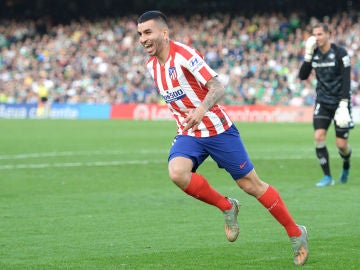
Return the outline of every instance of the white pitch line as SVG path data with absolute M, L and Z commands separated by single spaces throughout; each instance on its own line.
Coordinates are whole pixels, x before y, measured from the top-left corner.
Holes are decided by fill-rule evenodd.
M 154 159 L 120 161 L 101 161 L 79 162 L 50 163 L 28 164 L 12 164 L 0 165 L 0 170 L 6 170 L 27 169 L 52 168 L 58 168 L 81 167 L 98 167 L 113 166 L 136 165 L 156 164 L 163 163 L 167 163 L 167 158 L 163 158 L 158 160 Z M 271 156 L 258 158 L 253 157 L 253 160 L 271 160 L 278 159 L 291 160 L 304 159 L 308 159 L 313 158 L 308 156 L 300 156 L 275 157 L 269 157 Z M 204 162 L 214 162 L 210 157 Z
M 0 165 L 0 170 L 30 169 L 49 168 L 84 167 L 95 167 L 115 166 L 134 165 L 164 163 L 168 162 L 166 157 L 158 160 L 154 159 L 126 160 L 128 161 L 100 161 L 78 162 L 73 162 L 51 163 L 47 158 L 46 163 L 22 164 L 6 164 Z M 163 154 L 168 153 L 168 150 L 161 150 L 154 149 L 150 150 L 143 150 L 132 152 L 119 150 L 77 151 L 52 152 L 36 153 L 28 153 L 9 155 L 0 155 L 0 160 L 10 160 L 43 158 L 56 157 L 62 157 L 67 156 L 71 157 L 105 155 L 119 155 L 138 154 L 142 155 L 151 154 Z M 315 159 L 311 153 L 303 153 L 299 155 L 288 155 L 284 153 L 283 156 L 277 155 L 278 156 L 260 154 L 251 156 L 251 160 L 275 160 L 273 159 L 282 160 Z M 206 162 L 214 162 L 210 157 Z
M 143 150 L 132 152 L 128 151 L 114 150 L 99 150 L 97 151 L 75 151 L 55 152 L 33 153 L 25 153 L 9 155 L 0 155 L 0 160 L 23 159 L 33 158 L 56 157 L 72 156 L 99 155 L 122 155 L 131 153 L 140 154 L 159 154 L 168 153 L 168 150 Z
M 166 159 L 161 159 L 163 160 L 142 160 L 120 161 L 116 161 L 104 162 L 100 161 L 88 162 L 84 162 L 62 163 L 53 163 L 31 164 L 21 164 L 11 165 L 13 164 L 7 165 L 0 165 L 0 170 L 4 170 L 25 169 L 29 169 L 50 168 L 54 168 L 77 167 L 95 167 L 116 166 L 133 165 L 146 164 L 144 165 L 148 164 L 167 163 Z

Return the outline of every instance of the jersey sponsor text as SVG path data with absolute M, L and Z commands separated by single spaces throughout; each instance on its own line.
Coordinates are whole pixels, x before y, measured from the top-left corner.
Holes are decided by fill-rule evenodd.
M 170 103 L 181 99 L 186 95 L 184 91 L 180 88 L 179 87 L 172 89 L 168 91 L 161 91 L 161 94 L 163 98 L 166 103 Z

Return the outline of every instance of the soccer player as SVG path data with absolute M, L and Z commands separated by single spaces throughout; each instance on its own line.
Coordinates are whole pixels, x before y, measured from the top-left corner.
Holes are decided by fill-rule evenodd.
M 160 94 L 175 118 L 178 128 L 177 133 L 169 153 L 168 164 L 169 177 L 179 188 L 192 197 L 216 207 L 224 213 L 226 238 L 231 242 L 237 239 L 239 232 L 237 217 L 240 205 L 238 200 L 226 197 L 214 189 L 204 177 L 195 171 L 209 155 L 220 168 L 224 168 L 232 177 L 240 188 L 257 199 L 285 229 L 291 241 L 294 253 L 294 265 L 301 265 L 306 262 L 308 255 L 308 245 L 307 232 L 305 226 L 297 225 L 294 221 L 277 190 L 272 186 L 260 180 L 242 142 L 239 132 L 229 117 L 221 106 L 217 104 L 224 95 L 225 91 L 224 87 L 217 78 L 217 73 L 205 62 L 203 57 L 197 50 L 169 38 L 169 29 L 166 16 L 161 11 L 147 11 L 137 19 L 137 29 L 140 42 L 149 56 L 147 67 Z
M 333 119 L 336 136 L 336 146 L 343 161 L 341 173 L 339 179 L 339 183 L 345 183 L 348 181 L 350 165 L 350 159 L 352 151 L 348 142 L 349 130 L 354 127 L 351 112 L 350 65 L 350 57 L 345 49 L 330 42 L 330 32 L 327 25 L 321 23 L 314 26 L 312 32 L 313 35 L 308 38 L 305 44 L 305 56 L 299 72 L 299 78 L 303 80 L 307 79 L 314 68 L 317 80 L 316 91 L 316 99 L 314 108 L 313 119 L 314 134 L 316 154 L 324 175 L 316 185 L 318 187 L 322 187 L 334 185 L 334 181 L 331 174 L 329 160 L 329 154 L 326 145 L 326 139 L 327 131 Z

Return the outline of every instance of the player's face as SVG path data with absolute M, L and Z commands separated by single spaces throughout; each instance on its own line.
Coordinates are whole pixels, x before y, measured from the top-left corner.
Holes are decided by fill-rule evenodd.
M 322 27 L 318 27 L 313 29 L 313 34 L 316 38 L 316 42 L 318 47 L 323 47 L 327 45 L 329 41 L 329 33 L 326 33 Z
M 163 51 L 167 38 L 168 38 L 167 33 L 167 29 L 160 23 L 154 20 L 148 20 L 148 21 L 138 24 L 137 28 L 138 30 L 139 40 L 141 44 L 145 49 L 146 52 L 151 56 L 160 56 Z

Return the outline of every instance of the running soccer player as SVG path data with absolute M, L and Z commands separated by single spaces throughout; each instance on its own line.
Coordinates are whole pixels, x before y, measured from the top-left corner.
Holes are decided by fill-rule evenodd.
M 317 82 L 316 89 L 316 99 L 314 108 L 313 119 L 314 134 L 316 155 L 324 174 L 323 178 L 315 185 L 318 187 L 333 186 L 335 182 L 332 178 L 329 161 L 329 154 L 326 145 L 326 137 L 328 128 L 333 120 L 336 134 L 336 144 L 339 154 L 343 161 L 341 173 L 339 179 L 339 183 L 347 183 L 349 175 L 350 161 L 352 150 L 348 142 L 349 130 L 354 127 L 351 114 L 350 63 L 350 57 L 345 49 L 330 42 L 330 32 L 327 24 L 318 24 L 313 27 L 312 35 L 306 40 L 304 61 L 301 66 L 298 77 L 302 80 L 306 80 L 314 68 L 316 75 Z
M 147 11 L 137 19 L 137 29 L 140 42 L 149 56 L 147 67 L 160 94 L 164 99 L 175 119 L 178 127 L 177 133 L 169 153 L 168 168 L 170 178 L 179 188 L 192 197 L 216 207 L 224 213 L 226 238 L 231 242 L 237 239 L 239 232 L 237 217 L 240 205 L 238 200 L 226 197 L 214 189 L 204 177 L 196 172 L 197 169 L 209 155 L 218 164 L 219 168 L 224 168 L 231 176 L 242 190 L 256 198 L 285 229 L 291 241 L 294 253 L 294 265 L 301 265 L 305 263 L 308 257 L 308 245 L 307 232 L 305 226 L 297 225 L 294 221 L 277 190 L 272 186 L 260 180 L 242 142 L 239 132 L 222 107 L 217 104 L 225 94 L 225 89 L 218 79 L 215 71 L 211 69 L 202 56 L 197 50 L 169 38 L 169 29 L 166 16 L 161 11 Z

